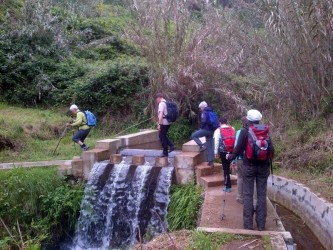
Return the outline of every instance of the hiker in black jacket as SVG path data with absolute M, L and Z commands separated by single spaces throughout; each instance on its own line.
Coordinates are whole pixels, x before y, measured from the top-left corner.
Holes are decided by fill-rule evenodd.
M 267 180 L 270 173 L 269 166 L 269 160 L 250 160 L 244 157 L 243 162 L 243 193 L 244 197 L 243 218 L 243 225 L 245 229 L 253 230 L 253 218 L 254 212 L 256 215 L 256 222 L 258 230 L 261 231 L 265 230 L 267 211 L 266 197 L 267 193 Z M 261 113 L 257 110 L 249 110 L 247 113 L 248 126 L 241 129 L 237 144 L 232 154 L 229 154 L 225 157 L 230 160 L 234 160 L 238 156 L 243 154 L 246 149 L 248 141 L 248 136 L 249 126 L 254 124 L 258 124 L 262 117 Z M 253 204 L 254 186 L 254 182 L 256 182 L 257 192 L 257 205 L 255 210 Z M 274 147 L 271 147 L 272 152 Z

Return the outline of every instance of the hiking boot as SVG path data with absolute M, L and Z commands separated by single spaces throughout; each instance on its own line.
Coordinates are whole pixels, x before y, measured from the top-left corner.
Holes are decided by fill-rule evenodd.
M 206 146 L 205 145 L 201 145 L 199 150 L 201 151 L 199 152 L 206 150 Z
M 214 167 L 214 162 L 208 162 L 208 166 L 213 167 Z
M 233 189 L 225 187 L 224 186 L 223 191 L 230 193 L 232 190 Z
M 84 145 L 80 147 L 83 149 L 81 150 L 85 151 L 89 150 L 89 147 L 85 145 Z
M 265 229 L 265 227 L 258 227 L 259 232 L 260 231 L 264 231 Z

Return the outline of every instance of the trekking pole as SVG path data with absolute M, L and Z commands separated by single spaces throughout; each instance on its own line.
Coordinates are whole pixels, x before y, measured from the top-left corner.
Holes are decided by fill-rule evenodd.
M 73 143 L 74 150 L 76 150 L 76 145 L 74 144 L 76 144 L 74 140 Z M 73 138 L 74 136 L 74 130 L 72 134 L 73 134 Z
M 271 159 L 269 160 L 270 164 L 271 171 L 272 185 L 274 186 L 275 185 L 274 182 L 273 169 L 272 160 Z
M 224 213 L 225 206 L 226 200 L 226 188 L 224 189 L 224 193 L 223 205 L 221 219 L 222 221 L 226 216 Z M 226 187 L 226 181 L 227 181 L 225 177 L 225 187 Z
M 67 126 L 65 126 L 65 128 L 62 133 L 59 140 L 57 145 L 52 155 L 53 157 L 55 153 L 60 143 L 60 142 L 65 135 L 65 134 L 67 130 Z
M 114 136 L 117 136 L 131 128 L 141 124 L 153 118 L 154 117 L 151 117 L 139 123 L 133 125 L 121 131 Z

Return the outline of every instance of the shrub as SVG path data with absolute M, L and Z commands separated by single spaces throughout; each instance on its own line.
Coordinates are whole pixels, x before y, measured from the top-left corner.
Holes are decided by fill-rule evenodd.
M 172 186 L 171 191 L 171 195 L 170 202 L 168 210 L 168 219 L 169 227 L 171 231 L 181 229 L 192 229 L 196 227 L 196 225 L 198 214 L 200 208 L 202 203 L 201 192 L 202 192 L 201 188 L 197 186 L 193 183 L 189 183 L 181 186 Z
M 17 168 L 12 170 L 0 171 L 0 216 L 1 220 L 0 235 L 0 246 L 4 248 L 16 246 L 19 248 L 23 246 L 38 246 L 42 241 L 60 237 L 68 230 L 72 230 L 77 219 L 81 198 L 82 200 L 83 188 L 79 186 L 74 188 L 66 185 L 63 179 L 56 175 L 56 168 Z

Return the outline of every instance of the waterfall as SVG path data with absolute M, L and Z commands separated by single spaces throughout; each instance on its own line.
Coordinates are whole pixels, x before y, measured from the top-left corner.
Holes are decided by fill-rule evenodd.
M 72 250 L 93 250 L 122 249 L 130 247 L 136 243 L 145 235 L 154 236 L 164 232 L 167 227 L 167 209 L 169 202 L 169 191 L 171 184 L 173 167 L 154 167 L 147 163 L 137 166 L 122 162 L 118 164 L 95 163 L 90 174 L 84 193 L 84 197 L 81 204 L 81 209 Z

